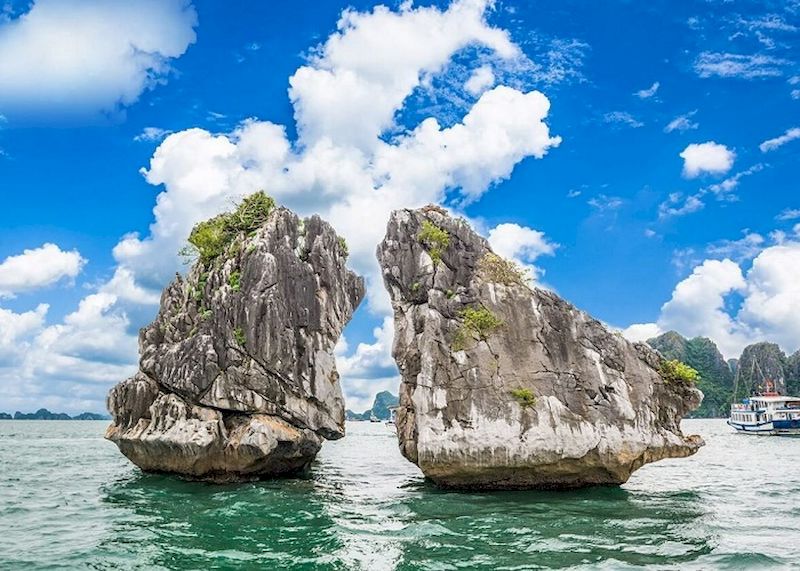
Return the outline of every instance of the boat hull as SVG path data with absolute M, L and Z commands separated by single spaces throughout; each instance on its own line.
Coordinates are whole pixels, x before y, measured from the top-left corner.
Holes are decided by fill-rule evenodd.
M 766 435 L 800 436 L 800 421 L 796 420 L 777 420 L 768 422 L 752 424 L 745 424 L 733 422 L 729 419 L 726 423 L 738 432 L 747 434 Z

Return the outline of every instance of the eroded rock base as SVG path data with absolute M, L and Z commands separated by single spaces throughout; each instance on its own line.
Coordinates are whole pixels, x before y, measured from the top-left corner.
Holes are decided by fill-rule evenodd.
M 311 430 L 298 428 L 275 416 L 264 414 L 243 414 L 189 404 L 175 394 L 160 392 L 155 382 L 141 374 L 115 387 L 110 397 L 123 412 L 118 423 L 111 425 L 106 434 L 107 438 L 117 444 L 123 454 L 144 471 L 174 473 L 190 479 L 200 479 L 218 482 L 242 481 L 290 475 L 304 472 L 320 450 L 322 439 Z

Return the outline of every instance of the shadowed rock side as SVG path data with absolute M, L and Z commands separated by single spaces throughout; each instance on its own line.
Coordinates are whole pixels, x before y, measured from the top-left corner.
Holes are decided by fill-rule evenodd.
M 303 470 L 314 458 L 323 440 L 344 437 L 344 405 L 333 353 L 338 337 L 364 295 L 364 280 L 346 268 L 346 247 L 329 225 L 316 216 L 303 220 L 287 209 L 277 208 L 252 232 L 239 232 L 226 246 L 226 250 L 211 261 L 198 261 L 185 279 L 179 276 L 164 290 L 158 317 L 140 332 L 140 369 L 136 375 L 111 389 L 107 402 L 114 419 L 106 434 L 130 460 L 145 470 L 171 472 L 194 478 L 222 481 L 283 475 Z
M 623 483 L 643 464 L 665 458 L 690 456 L 704 443 L 699 436 L 684 437 L 679 426 L 681 418 L 700 404 L 703 393 L 681 381 L 666 382 L 658 372 L 663 358 L 645 344 L 633 344 L 549 291 L 529 288 L 515 267 L 492 253 L 487 242 L 460 219 L 453 218 L 437 207 L 394 211 L 377 254 L 394 309 L 395 331 L 393 353 L 402 375 L 397 423 L 401 452 L 436 483 L 446 487 L 500 489 L 527 488 L 561 488 Z

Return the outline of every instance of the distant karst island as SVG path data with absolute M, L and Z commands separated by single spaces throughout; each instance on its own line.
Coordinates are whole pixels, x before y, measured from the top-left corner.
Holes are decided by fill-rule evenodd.
M 399 398 L 388 391 L 383 391 L 376 394 L 372 407 L 364 412 L 359 414 L 348 409 L 346 412 L 346 419 L 351 421 L 370 420 L 374 418 L 378 420 L 382 420 L 387 421 L 391 419 L 391 412 L 390 407 L 396 407 L 399 402 Z
M 71 416 L 65 413 L 56 413 L 44 408 L 42 408 L 32 413 L 24 413 L 17 411 L 12 415 L 8 413 L 0 412 L 0 420 L 110 420 L 110 416 L 106 414 L 101 414 L 89 412 L 84 412 L 75 416 Z

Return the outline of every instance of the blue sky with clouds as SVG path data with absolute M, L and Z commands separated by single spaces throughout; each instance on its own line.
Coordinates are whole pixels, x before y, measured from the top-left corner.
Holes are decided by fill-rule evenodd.
M 28 0 L 3 3 L 0 9 L 0 289 L 0 410 L 27 410 L 42 406 L 70 412 L 101 408 L 106 389 L 136 368 L 136 329 L 154 317 L 159 290 L 181 265 L 177 252 L 192 224 L 229 206 L 230 201 L 261 187 L 301 213 L 320 212 L 349 239 L 352 265 L 368 277 L 370 293 L 339 346 L 339 364 L 350 409 L 365 409 L 375 392 L 399 384 L 390 355 L 392 320 L 372 256 L 390 209 L 438 202 L 469 218 L 501 253 L 528 266 L 536 280 L 636 340 L 670 329 L 713 338 L 729 358 L 752 340 L 769 339 L 791 352 L 800 346 L 800 2 L 527 2 L 472 0 L 449 2 L 220 2 L 172 0 Z

